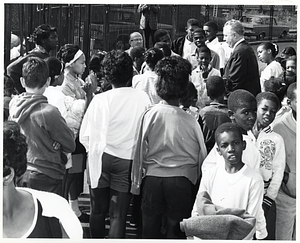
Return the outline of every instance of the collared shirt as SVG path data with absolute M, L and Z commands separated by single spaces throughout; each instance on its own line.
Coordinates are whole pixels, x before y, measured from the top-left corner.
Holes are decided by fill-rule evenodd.
M 184 43 L 182 56 L 183 58 L 187 59 L 187 57 L 191 54 L 192 50 L 192 46 L 193 42 L 189 41 L 186 36 L 185 39 Z
M 241 39 L 235 43 L 235 44 L 232 49 L 232 51 L 235 49 L 238 44 L 246 40 L 243 38 Z
M 208 48 L 214 51 L 219 55 L 220 61 L 220 68 L 224 68 L 225 64 L 225 51 L 219 41 L 217 37 L 212 40 L 213 41 L 208 41 L 208 40 L 205 42 Z
M 41 46 L 36 44 L 35 47 L 36 50 L 37 48 L 40 52 L 44 53 L 49 54 L 45 49 L 45 48 Z

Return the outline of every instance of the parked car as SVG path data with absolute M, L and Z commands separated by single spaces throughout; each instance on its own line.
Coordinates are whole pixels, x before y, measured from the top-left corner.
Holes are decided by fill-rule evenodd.
M 255 36 L 257 40 L 261 40 L 270 35 L 271 21 L 271 19 L 273 24 L 272 27 L 272 37 L 281 38 L 286 38 L 289 32 L 289 27 L 286 25 L 278 24 L 276 18 L 264 15 L 248 15 L 246 16 L 241 16 L 240 20 L 245 29 L 245 36 Z

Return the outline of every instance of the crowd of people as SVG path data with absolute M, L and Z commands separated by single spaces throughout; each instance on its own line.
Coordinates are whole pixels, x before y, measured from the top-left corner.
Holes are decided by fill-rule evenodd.
M 296 128 L 297 96 L 296 51 L 288 46 L 280 53 L 277 43 L 263 41 L 255 51 L 245 39 L 243 25 L 237 20 L 228 20 L 223 27 L 224 43 L 217 38 L 218 25 L 212 21 L 202 24 L 195 18 L 188 19 L 186 29 L 187 34 L 172 41 L 168 31 L 157 27 L 153 16 L 158 12 L 159 6 L 140 4 L 139 9 L 144 36 L 138 32 L 128 33 L 129 49 L 119 48 L 109 51 L 98 51 L 88 60 L 78 45 L 71 43 L 61 46 L 54 57 L 49 52 L 56 49 L 58 42 L 57 28 L 44 24 L 38 26 L 31 35 L 35 48 L 9 64 L 4 75 L 3 174 L 3 237 L 8 238 L 83 238 L 83 233 L 80 222 L 89 223 L 90 238 L 126 238 L 126 219 L 130 203 L 134 203 L 131 222 L 141 229 L 144 239 L 247 239 L 296 240 Z M 80 211 L 78 199 L 83 190 L 85 172 L 90 195 L 90 214 Z M 267 65 L 264 69 L 259 71 L 258 60 Z M 105 224 L 109 217 L 110 225 L 107 235 Z M 83 81 L 82 76 L 86 68 L 90 71 Z

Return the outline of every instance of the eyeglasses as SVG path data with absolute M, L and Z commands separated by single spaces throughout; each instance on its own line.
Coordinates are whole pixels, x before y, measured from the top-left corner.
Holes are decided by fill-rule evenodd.
M 135 38 L 133 39 L 132 40 L 132 41 L 141 42 L 144 40 L 141 38 Z

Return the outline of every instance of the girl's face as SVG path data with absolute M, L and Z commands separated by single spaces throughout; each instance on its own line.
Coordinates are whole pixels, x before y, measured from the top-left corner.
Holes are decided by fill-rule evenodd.
M 78 75 L 82 74 L 85 70 L 86 66 L 85 61 L 86 61 L 85 56 L 83 53 L 72 65 L 71 67 L 73 72 L 74 72 L 74 74 Z
M 199 54 L 198 52 L 197 59 L 198 63 L 200 67 L 208 67 L 209 64 L 211 60 L 211 58 L 209 54 L 210 53 L 204 52 L 200 52 Z
M 286 63 L 286 71 L 292 72 L 296 74 L 296 69 L 297 71 L 296 67 L 296 64 L 294 60 L 287 60 Z
M 272 123 L 275 118 L 277 110 L 277 103 L 273 101 L 266 99 L 262 99 L 258 105 L 257 110 L 257 122 L 261 124 L 264 128 L 266 127 L 271 123 Z
M 270 49 L 266 50 L 262 45 L 260 46 L 258 46 L 257 50 L 257 54 L 260 61 L 264 63 L 269 63 L 271 58 L 271 51 Z

